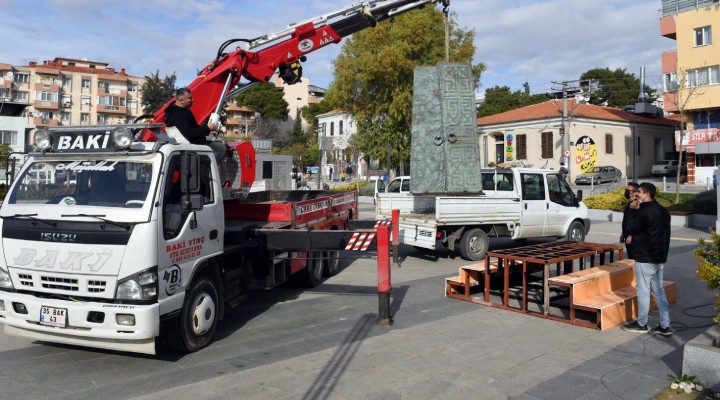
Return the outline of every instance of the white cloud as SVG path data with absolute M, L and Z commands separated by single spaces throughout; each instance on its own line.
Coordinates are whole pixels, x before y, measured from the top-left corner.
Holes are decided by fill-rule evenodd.
M 0 0 L 3 22 L 0 26 L 0 37 L 4 38 L 0 62 L 18 65 L 60 57 L 79 58 L 108 62 L 115 68 L 125 68 L 129 74 L 143 76 L 159 70 L 161 76 L 177 73 L 178 85 L 186 85 L 195 78 L 196 72 L 213 59 L 221 43 L 230 38 L 252 38 L 284 29 L 288 24 L 335 11 L 354 0 L 277 1 L 229 0 L 130 0 L 122 2 L 98 2 L 94 0 L 27 0 L 23 2 Z M 524 81 L 530 82 L 532 92 L 542 92 L 550 88 L 552 81 L 575 80 L 583 72 L 593 68 L 627 68 L 628 72 L 638 75 L 640 66 L 646 66 L 649 85 L 660 81 L 660 53 L 675 46 L 672 41 L 659 36 L 658 0 L 640 0 L 632 2 L 614 0 L 452 0 L 450 10 L 456 13 L 461 27 L 475 30 L 476 62 L 485 62 L 488 68 L 481 81 L 484 88 L 500 85 L 510 86 L 512 90 L 520 90 Z M 340 51 L 341 45 L 331 45 L 309 55 L 303 71 L 315 85 L 327 87 L 332 79 L 332 61 Z

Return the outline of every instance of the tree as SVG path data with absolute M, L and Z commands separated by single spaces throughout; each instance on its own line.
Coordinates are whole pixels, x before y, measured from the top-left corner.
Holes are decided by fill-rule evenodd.
M 612 72 L 609 68 L 595 68 L 587 71 L 580 75 L 581 86 L 584 90 L 589 93 L 590 103 L 596 105 L 600 105 L 606 102 L 609 107 L 621 108 L 625 106 L 637 103 L 640 92 L 640 80 L 633 74 L 627 73 L 625 69 L 618 68 Z M 654 96 L 655 90 L 645 84 L 643 92 L 649 96 L 648 102 L 653 102 L 657 98 Z
M 236 104 L 240 107 L 244 106 L 250 109 L 256 113 L 256 126 L 253 133 L 257 137 L 263 139 L 272 139 L 275 146 L 283 147 L 289 142 L 289 136 L 288 132 L 281 130 L 281 122 L 287 120 L 289 112 L 288 103 L 284 100 L 282 92 L 271 83 L 263 82 L 239 94 L 235 98 Z
M 329 101 L 323 101 L 305 106 L 300 109 L 302 117 L 311 125 L 309 129 L 312 132 L 318 132 L 318 123 L 317 116 L 329 112 L 333 110 L 333 108 Z
M 674 86 L 666 90 L 674 92 L 674 96 L 666 97 L 666 103 L 675 106 L 680 117 L 679 128 L 679 144 L 678 167 L 676 176 L 675 199 L 675 204 L 680 204 L 680 194 L 679 192 L 682 161 L 684 149 L 682 144 L 684 139 L 686 121 L 687 123 L 688 114 L 691 109 L 690 104 L 692 100 L 704 94 L 705 90 L 698 83 L 691 80 L 687 70 L 679 69 L 674 76 L 675 81 L 671 82 Z
M 263 82 L 241 93 L 236 96 L 236 104 L 241 107 L 244 106 L 249 108 L 255 112 L 260 114 L 264 119 L 271 119 L 283 121 L 287 120 L 289 114 L 288 103 L 284 100 L 282 92 L 272 83 Z
M 146 80 L 140 90 L 142 101 L 143 112 L 146 114 L 152 115 L 170 100 L 175 94 L 176 86 L 175 88 L 176 77 L 175 73 L 169 76 L 166 75 L 164 80 L 159 78 L 159 71 L 157 71 L 149 76 L 146 76 Z
M 326 100 L 334 106 L 350 113 L 357 123 L 360 146 L 364 153 L 385 163 L 386 146 L 390 142 L 392 149 L 392 163 L 399 165 L 409 160 L 413 78 L 415 66 L 433 66 L 445 59 L 444 14 L 436 8 L 426 7 L 399 16 L 390 21 L 381 22 L 375 28 L 357 32 L 344 43 L 340 54 L 334 64 L 334 80 L 326 94 Z M 450 62 L 471 62 L 476 51 L 473 42 L 474 32 L 461 30 L 457 26 L 455 14 L 450 17 Z M 483 64 L 473 65 L 473 74 L 478 79 L 485 68 Z
M 293 129 L 289 136 L 289 144 L 293 145 L 294 144 L 299 144 L 305 146 L 307 141 L 307 135 L 304 131 L 302 127 L 302 121 L 300 109 L 296 111 L 295 121 L 294 119 Z
M 547 97 L 543 94 L 539 94 L 533 95 L 519 91 L 511 92 L 509 86 L 495 86 L 494 88 L 490 88 L 485 91 L 485 97 L 483 102 L 478 109 L 478 117 L 482 117 L 496 114 L 547 101 Z

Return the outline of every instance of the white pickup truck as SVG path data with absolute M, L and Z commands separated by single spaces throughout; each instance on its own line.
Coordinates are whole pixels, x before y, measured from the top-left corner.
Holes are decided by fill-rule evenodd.
M 520 168 L 503 169 L 485 169 L 481 171 L 483 185 L 482 192 L 469 194 L 416 194 L 402 191 L 390 193 L 381 191 L 376 196 L 376 213 L 378 219 L 386 219 L 394 209 L 400 209 L 400 243 L 435 250 L 439 243 L 452 250 L 457 250 L 464 259 L 476 261 L 484 258 L 489 246 L 489 237 L 509 237 L 516 239 L 543 237 L 559 237 L 578 242 L 583 241 L 590 228 L 588 209 L 582 202 L 582 190 L 575 194 L 561 175 L 555 170 Z M 400 188 L 407 177 L 399 177 L 387 184 L 388 188 L 396 186 L 395 180 L 400 180 Z

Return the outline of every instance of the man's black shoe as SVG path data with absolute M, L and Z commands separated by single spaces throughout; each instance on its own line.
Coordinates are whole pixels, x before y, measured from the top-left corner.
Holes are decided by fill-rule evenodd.
M 644 333 L 650 332 L 646 325 L 644 326 L 639 325 L 635 320 L 634 322 L 624 325 L 620 328 L 623 330 L 631 332 Z
M 659 334 L 665 336 L 672 336 L 674 333 L 671 327 L 663 328 L 659 325 L 651 331 L 654 333 Z

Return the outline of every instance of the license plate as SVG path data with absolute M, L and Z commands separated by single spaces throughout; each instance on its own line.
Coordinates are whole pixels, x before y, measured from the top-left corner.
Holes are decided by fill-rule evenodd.
M 46 306 L 42 306 L 40 315 L 39 322 L 42 325 L 65 328 L 66 327 L 67 309 L 50 307 Z

